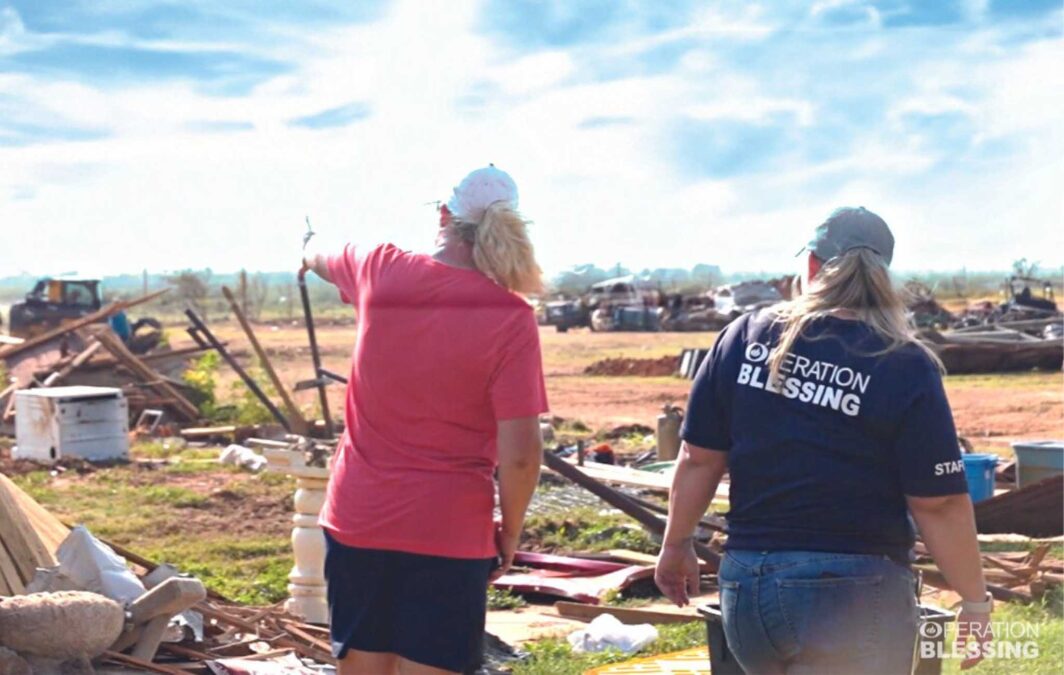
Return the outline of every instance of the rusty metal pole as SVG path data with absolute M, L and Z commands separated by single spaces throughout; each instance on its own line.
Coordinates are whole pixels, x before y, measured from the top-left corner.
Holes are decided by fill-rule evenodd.
M 334 434 L 334 429 L 328 404 L 326 385 L 322 379 L 322 365 L 316 335 L 309 295 L 305 277 L 306 269 L 301 269 L 297 275 L 298 284 L 300 292 L 314 371 L 315 378 L 318 382 L 319 400 L 326 433 L 331 438 Z

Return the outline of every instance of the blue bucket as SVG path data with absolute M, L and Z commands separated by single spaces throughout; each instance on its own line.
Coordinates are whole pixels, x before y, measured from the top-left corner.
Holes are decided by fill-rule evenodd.
M 978 454 L 964 453 L 962 457 L 971 498 L 973 502 L 978 502 L 993 496 L 995 483 L 995 468 L 999 459 L 997 455 L 989 454 Z

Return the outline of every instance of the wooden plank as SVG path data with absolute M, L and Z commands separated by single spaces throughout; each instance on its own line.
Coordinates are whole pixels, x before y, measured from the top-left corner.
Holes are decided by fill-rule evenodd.
M 24 585 L 20 577 L 17 569 L 4 545 L 0 541 L 0 596 L 9 595 L 18 595 L 25 592 Z
M 145 660 L 129 655 L 108 650 L 103 652 L 102 657 L 107 660 L 134 667 L 151 672 L 161 673 L 165 675 L 195 675 L 189 671 L 174 667 Z
M 221 289 L 230 306 L 231 310 L 239 323 L 258 358 L 263 369 L 266 373 L 287 411 L 289 421 L 293 432 L 302 435 L 306 435 L 309 427 L 308 423 L 290 396 L 287 390 L 274 369 L 265 351 L 259 342 L 250 324 L 241 310 L 229 288 L 223 285 Z
M 128 369 L 144 382 L 149 383 L 151 388 L 164 398 L 171 398 L 175 400 L 174 407 L 182 416 L 190 421 L 196 421 L 199 417 L 199 410 L 179 392 L 167 382 L 159 379 L 159 375 L 125 347 L 118 338 L 108 331 L 99 331 L 96 336 L 106 349 Z
M 253 634 L 258 634 L 259 630 L 258 625 L 238 618 L 205 602 L 201 602 L 192 608 L 207 618 L 212 618 L 225 625 L 230 625 Z M 331 656 L 331 652 L 310 647 L 287 636 L 282 635 L 272 638 L 261 638 L 265 641 L 273 643 L 275 647 L 289 647 L 301 655 L 324 663 L 335 664 L 336 660 Z
M 0 350 L 0 359 L 5 359 L 61 336 L 77 329 L 105 319 L 116 313 L 155 299 L 168 292 L 168 288 L 127 301 L 116 302 L 101 309 L 64 324 L 53 330 L 28 339 L 17 345 L 12 345 Z
M 625 563 L 655 566 L 657 561 L 657 557 L 653 555 L 625 549 L 611 549 L 606 552 L 610 557 Z
M 286 620 L 282 620 L 281 622 L 285 630 L 292 635 L 304 640 L 312 646 L 331 653 L 331 643 L 314 636 L 302 628 L 294 622 Z
M 44 380 L 42 387 L 46 388 L 51 387 L 87 362 L 94 354 L 102 348 L 102 344 L 94 337 L 90 336 L 87 340 L 88 343 L 85 349 L 78 353 L 69 363 L 55 371 Z
M 70 528 L 66 527 L 59 519 L 37 502 L 14 483 L 6 475 L 0 474 L 0 490 L 6 490 L 13 496 L 16 503 L 29 521 L 33 529 L 40 538 L 46 549 L 53 559 L 59 546 L 69 533 Z
M 6 484 L 0 483 L 0 538 L 9 553 L 23 583 L 28 583 L 33 579 L 37 566 L 54 566 L 55 560 L 37 534 L 16 500 L 14 493 L 7 489 Z
M 703 621 L 702 617 L 696 612 L 689 612 L 615 607 L 600 605 L 589 605 L 575 602 L 559 601 L 554 606 L 560 616 L 586 621 L 590 621 L 602 614 L 612 614 L 622 623 L 628 625 L 643 624 L 647 623 L 654 624 L 686 623 Z
M 286 655 L 293 652 L 294 650 L 290 648 L 286 648 L 282 649 L 272 650 L 266 652 L 256 653 L 240 657 L 243 660 L 249 660 L 253 661 L 262 660 L 267 660 Z

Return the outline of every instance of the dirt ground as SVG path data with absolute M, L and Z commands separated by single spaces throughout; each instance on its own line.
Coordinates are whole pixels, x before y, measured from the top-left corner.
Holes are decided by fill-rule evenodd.
M 550 328 L 542 328 L 541 338 L 549 398 L 553 414 L 566 419 L 578 420 L 595 430 L 639 422 L 651 426 L 665 403 L 684 404 L 691 383 L 673 376 L 598 376 L 585 374 L 585 369 L 601 360 L 623 358 L 646 360 L 677 356 L 684 347 L 709 348 L 715 339 L 716 333 L 595 333 L 577 329 L 562 335 Z M 1064 438 L 1064 382 L 1060 373 L 1020 373 L 1016 374 L 948 376 L 945 383 L 959 432 L 970 439 L 978 449 L 1007 451 L 1009 442 L 1021 439 Z M 291 385 L 312 375 L 306 332 L 300 325 L 273 325 L 257 326 L 257 333 L 284 382 Z M 354 334 L 354 322 L 321 326 L 317 329 L 326 368 L 347 375 Z M 251 352 L 240 329 L 233 322 L 211 321 L 213 330 L 234 349 Z M 342 409 L 343 389 L 338 384 L 330 389 L 330 408 L 339 413 Z M 312 390 L 298 393 L 298 404 L 310 407 L 316 405 L 316 392 Z M 223 393 L 236 378 L 223 364 L 220 375 Z M 173 346 L 185 346 L 184 334 L 174 334 Z

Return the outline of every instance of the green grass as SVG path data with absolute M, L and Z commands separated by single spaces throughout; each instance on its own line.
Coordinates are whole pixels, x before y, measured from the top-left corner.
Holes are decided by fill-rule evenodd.
M 526 521 L 523 539 L 536 542 L 540 548 L 560 553 L 579 552 L 601 552 L 613 549 L 626 549 L 640 552 L 656 554 L 659 546 L 644 530 L 633 524 L 626 515 L 611 513 L 603 513 L 589 507 L 585 507 L 547 515 L 532 515 Z
M 513 664 L 513 675 L 577 675 L 593 668 L 642 656 L 668 653 L 706 645 L 706 629 L 702 621 L 683 624 L 658 625 L 659 638 L 637 654 L 626 654 L 617 650 L 608 650 L 603 652 L 582 654 L 573 651 L 565 638 L 550 638 L 526 645 L 529 656 L 523 661 Z
M 271 537 L 235 540 L 229 537 L 207 540 L 167 537 L 156 545 L 148 544 L 137 551 L 153 560 L 168 562 L 197 577 L 210 589 L 230 599 L 244 604 L 259 605 L 275 603 L 287 597 L 288 574 L 292 566 L 290 539 Z
M 1061 595 L 1059 591 L 1051 593 L 1041 602 L 1026 606 L 1014 603 L 999 604 L 992 616 L 995 624 L 1010 624 L 1008 631 L 1019 637 L 1011 638 L 999 637 L 999 643 L 1004 639 L 1014 643 L 1034 642 L 1029 658 L 987 658 L 973 670 L 967 671 L 981 675 L 1056 675 L 1064 671 L 1064 621 L 1061 617 L 1062 611 Z M 944 660 L 943 674 L 950 675 L 960 673 L 960 659 L 949 658 Z M 947 645 L 951 644 L 955 631 L 955 625 L 947 633 Z
M 487 610 L 507 610 L 525 607 L 528 605 L 527 601 L 520 596 L 515 594 L 508 590 L 499 589 L 492 586 L 488 588 L 487 601 Z
M 46 471 L 34 471 L 12 479 L 64 522 L 84 525 L 97 537 L 112 541 L 157 562 L 168 562 L 200 578 L 209 588 L 233 600 L 254 605 L 273 603 L 287 596 L 287 575 L 291 568 L 290 520 L 281 512 L 292 497 L 295 482 L 284 474 L 270 473 L 251 475 L 217 463 L 218 449 L 185 449 L 180 442 L 161 442 L 135 445 L 132 456 L 168 459 L 170 463 L 153 469 L 133 464 L 102 468 L 86 476 L 52 475 Z M 272 507 L 261 527 L 230 528 L 231 521 L 254 519 L 256 515 L 240 509 L 249 501 Z

